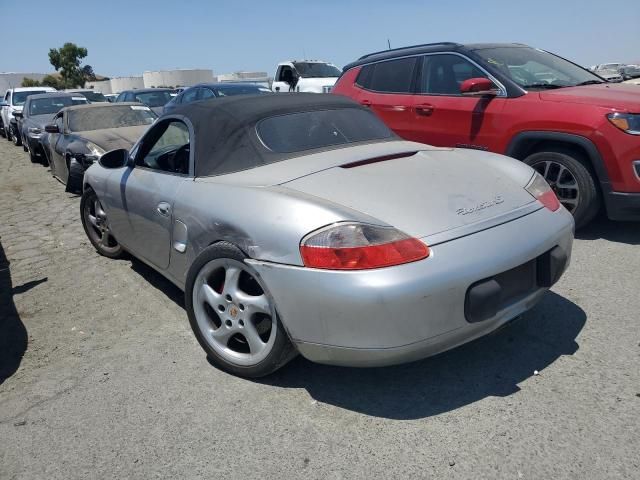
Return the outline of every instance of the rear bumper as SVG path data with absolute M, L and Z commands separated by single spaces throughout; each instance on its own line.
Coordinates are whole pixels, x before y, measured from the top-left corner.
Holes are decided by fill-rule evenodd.
M 352 272 L 327 271 L 248 260 L 262 278 L 275 302 L 283 324 L 302 355 L 315 362 L 349 366 L 380 366 L 412 361 L 444 351 L 489 333 L 533 307 L 547 290 L 547 286 L 538 284 L 500 304 L 496 310 L 486 309 L 481 321 L 469 321 L 465 306 L 470 287 L 529 262 L 558 247 L 564 259 L 561 269 L 553 279 L 557 280 L 569 263 L 573 238 L 573 218 L 563 209 L 554 213 L 541 209 L 519 219 L 461 238 L 432 246 L 432 255 L 425 260 L 390 268 Z
M 607 215 L 611 220 L 620 221 L 640 221 L 640 193 L 614 192 L 605 192 L 604 197 Z

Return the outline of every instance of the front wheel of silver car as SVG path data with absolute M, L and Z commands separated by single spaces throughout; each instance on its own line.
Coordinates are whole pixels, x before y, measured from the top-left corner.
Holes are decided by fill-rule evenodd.
M 124 251 L 111 232 L 107 216 L 96 194 L 91 188 L 87 188 L 83 193 L 80 204 L 81 216 L 81 220 L 86 234 L 93 246 L 100 254 L 109 258 L 118 258 L 122 256 Z
M 265 285 L 249 265 L 244 262 L 246 257 L 238 248 L 228 242 L 220 242 L 205 249 L 197 258 L 189 270 L 185 292 L 185 301 L 191 326 L 199 342 L 214 365 L 228 372 L 245 377 L 259 377 L 267 375 L 287 363 L 296 353 L 279 319 L 274 302 Z

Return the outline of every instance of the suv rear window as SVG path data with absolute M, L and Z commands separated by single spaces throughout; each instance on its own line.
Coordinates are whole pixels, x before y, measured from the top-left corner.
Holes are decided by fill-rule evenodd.
M 359 142 L 389 139 L 395 135 L 374 115 L 370 112 L 354 108 L 324 110 L 294 113 L 267 118 L 259 122 L 256 127 L 259 138 L 268 149 L 277 153 L 291 153 Z

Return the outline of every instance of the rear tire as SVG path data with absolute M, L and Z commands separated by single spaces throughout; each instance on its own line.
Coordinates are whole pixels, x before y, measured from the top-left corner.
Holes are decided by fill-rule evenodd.
M 577 229 L 586 225 L 598 214 L 601 204 L 599 192 L 594 177 L 589 169 L 578 159 L 568 154 L 556 152 L 537 152 L 522 160 L 541 174 L 550 185 L 563 205 L 573 215 Z
M 87 188 L 82 195 L 80 205 L 81 221 L 86 234 L 92 244 L 99 254 L 112 259 L 120 258 L 124 254 L 124 250 L 110 232 L 108 220 L 106 215 L 95 192 L 91 188 Z
M 265 376 L 280 368 L 298 354 L 278 317 L 273 299 L 264 284 L 251 267 L 244 262 L 246 256 L 234 245 L 227 242 L 220 242 L 206 248 L 196 259 L 188 271 L 185 292 L 185 304 L 191 326 L 198 341 L 207 354 L 211 363 L 222 370 L 238 376 L 254 378 Z

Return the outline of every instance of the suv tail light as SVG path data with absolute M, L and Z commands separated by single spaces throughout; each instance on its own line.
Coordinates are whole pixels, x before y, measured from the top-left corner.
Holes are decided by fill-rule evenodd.
M 354 223 L 343 223 L 323 228 L 306 236 L 300 244 L 300 250 L 304 265 L 313 268 L 341 270 L 355 270 L 379 268 L 403 264 L 423 259 L 429 256 L 430 250 L 426 244 L 393 228 Z
M 530 194 L 544 205 L 548 210 L 555 211 L 560 208 L 560 203 L 554 192 L 544 178 L 540 174 L 536 172 L 533 177 L 525 188 Z

